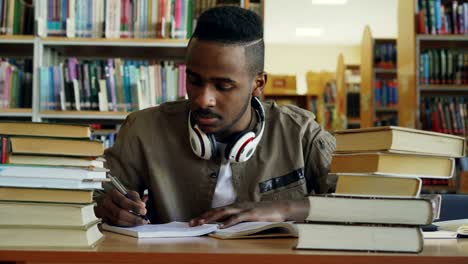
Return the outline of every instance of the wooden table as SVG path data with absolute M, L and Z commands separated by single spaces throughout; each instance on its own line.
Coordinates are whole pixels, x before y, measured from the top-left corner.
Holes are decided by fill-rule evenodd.
M 279 263 L 283 264 L 296 263 L 318 264 L 323 263 L 327 264 L 375 263 L 381 264 L 386 263 L 418 263 L 422 264 L 437 263 L 447 264 L 452 263 L 468 263 L 468 239 L 450 240 L 426 240 L 423 252 L 419 254 L 376 253 L 358 252 L 320 251 L 294 250 L 293 247 L 296 243 L 296 239 L 289 238 L 234 240 L 220 240 L 208 237 L 151 239 L 138 240 L 134 238 L 105 232 L 105 237 L 94 249 L 23 249 L 0 249 L 0 263 L 14 262 L 19 263 L 136 263 L 140 264 L 151 263 L 166 263 L 173 264 L 182 263 L 227 264 L 231 263 L 242 264 L 252 263 L 257 264 L 264 264 Z

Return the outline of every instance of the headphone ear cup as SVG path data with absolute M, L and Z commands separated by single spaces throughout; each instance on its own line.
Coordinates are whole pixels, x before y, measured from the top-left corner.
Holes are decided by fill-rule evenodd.
M 226 159 L 232 162 L 243 162 L 249 159 L 253 152 L 252 150 L 255 150 L 256 144 L 253 142 L 255 137 L 255 133 L 251 131 L 241 134 L 232 141 L 231 143 L 227 145 L 225 151 L 225 155 Z
M 213 142 L 211 135 L 208 135 L 199 129 L 197 125 L 196 124 L 193 128 L 190 124 L 189 129 L 190 143 L 192 150 L 196 155 L 203 159 L 209 160 L 212 156 L 213 152 L 213 146 L 216 146 Z

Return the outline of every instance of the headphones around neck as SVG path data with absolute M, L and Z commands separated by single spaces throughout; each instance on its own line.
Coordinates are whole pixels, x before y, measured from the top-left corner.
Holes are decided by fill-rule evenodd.
M 256 148 L 262 137 L 265 125 L 265 112 L 259 99 L 253 96 L 252 101 L 252 106 L 257 114 L 259 123 L 256 126 L 256 132 L 250 131 L 245 131 L 239 134 L 236 138 L 226 145 L 224 153 L 225 158 L 231 162 L 245 162 L 252 156 Z M 215 138 L 213 134 L 206 134 L 198 128 L 198 125 L 191 121 L 191 114 L 189 111 L 188 121 L 188 125 L 191 148 L 196 155 L 201 158 L 207 160 L 211 159 L 217 152 L 217 146 Z M 260 125 L 260 131 L 257 130 Z

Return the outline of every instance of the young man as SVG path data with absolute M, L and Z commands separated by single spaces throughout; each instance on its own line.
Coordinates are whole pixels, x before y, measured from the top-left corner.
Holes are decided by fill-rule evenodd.
M 96 215 L 109 223 L 125 226 L 141 225 L 148 222 L 136 214 L 147 215 L 153 224 L 171 221 L 188 221 L 192 226 L 210 222 L 221 222 L 227 227 L 242 221 L 269 221 L 302 220 L 307 216 L 309 206 L 305 195 L 312 193 L 323 193 L 328 191 L 327 175 L 332 152 L 335 148 L 335 139 L 327 132 L 323 131 L 315 121 L 312 113 L 293 106 L 281 106 L 271 103 L 262 103 L 258 100 L 267 81 L 267 76 L 264 70 L 264 47 L 262 21 L 255 13 L 237 7 L 219 7 L 208 10 L 201 15 L 187 51 L 187 91 L 189 100 L 170 103 L 133 113 L 124 122 L 115 145 L 105 152 L 106 164 L 112 174 L 131 190 L 129 200 L 114 189 L 108 190 L 97 199 Z M 149 189 L 149 199 L 146 207 L 140 196 L 145 189 Z

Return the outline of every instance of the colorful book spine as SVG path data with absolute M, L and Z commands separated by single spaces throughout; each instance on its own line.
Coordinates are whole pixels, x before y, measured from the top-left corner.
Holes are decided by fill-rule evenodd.
M 425 96 L 421 98 L 420 120 L 422 129 L 432 131 L 464 136 L 468 136 L 468 124 L 466 115 L 468 108 L 467 102 L 468 98 L 467 96 Z
M 120 38 L 136 37 L 141 38 L 190 38 L 195 17 L 193 0 L 141 0 L 137 1 L 125 0 L 108 0 L 104 1 L 86 0 L 45 0 L 44 5 L 47 11 L 41 11 L 45 14 L 46 34 L 52 36 L 84 37 L 89 38 L 93 37 Z M 0 34 L 20 34 L 24 31 L 32 32 L 33 23 L 27 22 L 28 28 L 20 26 L 27 23 L 21 20 L 31 21 L 35 19 L 28 17 L 33 5 L 27 4 L 27 8 L 23 7 L 25 0 L 14 0 L 10 1 L 0 0 Z M 205 9 L 210 8 L 206 5 Z M 9 16 L 10 12 L 13 16 Z

